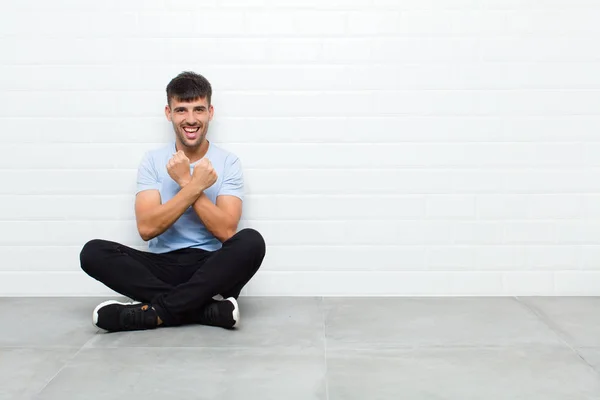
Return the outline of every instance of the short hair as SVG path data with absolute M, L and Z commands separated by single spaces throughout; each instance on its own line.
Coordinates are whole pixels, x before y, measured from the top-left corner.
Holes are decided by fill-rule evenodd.
M 179 101 L 188 102 L 201 98 L 206 98 L 209 105 L 211 104 L 212 88 L 208 80 L 203 76 L 194 72 L 188 71 L 184 71 L 171 80 L 167 86 L 166 90 L 167 94 L 167 101 L 170 106 L 171 99 L 175 99 Z

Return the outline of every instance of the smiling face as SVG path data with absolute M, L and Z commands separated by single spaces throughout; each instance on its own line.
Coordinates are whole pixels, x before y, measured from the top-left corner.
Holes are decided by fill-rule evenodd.
M 174 97 L 165 108 L 165 113 L 168 120 L 172 122 L 177 139 L 179 143 L 188 148 L 198 148 L 203 142 L 209 127 L 209 123 L 212 119 L 214 111 L 213 106 L 208 104 L 208 99 L 206 97 L 188 101 L 181 101 Z

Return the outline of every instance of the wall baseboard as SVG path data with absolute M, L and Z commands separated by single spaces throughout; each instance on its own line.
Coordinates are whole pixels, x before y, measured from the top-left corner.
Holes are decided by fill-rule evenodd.
M 592 271 L 568 271 L 548 272 L 544 271 L 502 272 L 448 272 L 444 271 L 410 272 L 325 272 L 309 271 L 305 272 L 267 271 L 260 271 L 244 289 L 243 295 L 258 296 L 600 296 L 600 272 Z M 107 296 L 116 295 L 113 291 L 81 272 L 32 272 L 0 272 L 0 297 L 45 296 Z

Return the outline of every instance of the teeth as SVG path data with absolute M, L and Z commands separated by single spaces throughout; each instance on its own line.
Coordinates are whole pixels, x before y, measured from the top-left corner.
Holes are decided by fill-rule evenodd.
M 189 133 L 194 133 L 200 128 L 184 128 L 185 131 Z

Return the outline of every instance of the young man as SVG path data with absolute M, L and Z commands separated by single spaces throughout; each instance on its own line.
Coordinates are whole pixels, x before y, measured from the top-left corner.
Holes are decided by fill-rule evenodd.
M 182 72 L 167 85 L 166 117 L 173 124 L 175 139 L 163 147 L 146 153 L 138 169 L 135 211 L 137 226 L 140 236 L 149 243 L 149 251 L 140 251 L 112 241 L 94 239 L 85 244 L 80 255 L 81 268 L 89 275 L 113 290 L 134 300 L 130 303 L 122 303 L 112 300 L 100 304 L 93 312 L 93 321 L 96 326 L 108 331 L 138 330 L 195 323 L 233 329 L 239 322 L 239 308 L 236 300 L 241 290 L 259 269 L 265 255 L 265 243 L 261 235 L 253 229 L 244 229 L 236 233 L 242 211 L 243 179 L 240 161 L 235 155 L 210 143 L 205 137 L 214 112 L 211 102 L 212 89 L 210 83 L 202 76 L 192 72 Z

